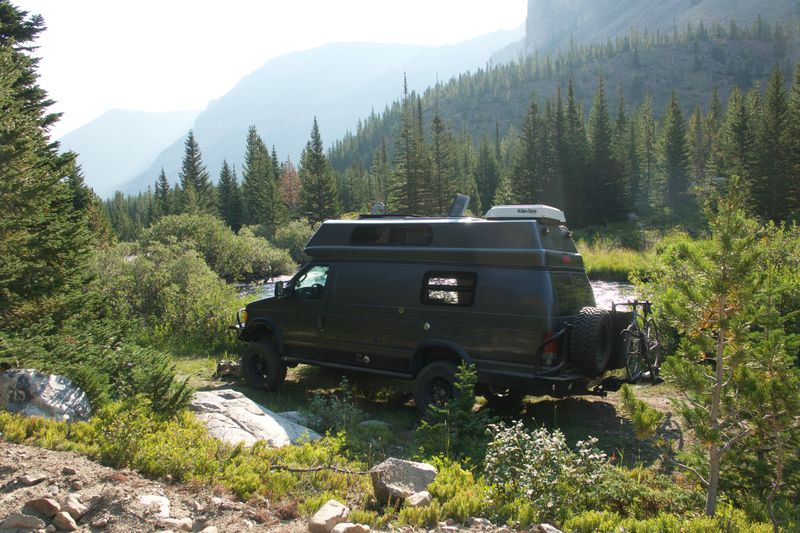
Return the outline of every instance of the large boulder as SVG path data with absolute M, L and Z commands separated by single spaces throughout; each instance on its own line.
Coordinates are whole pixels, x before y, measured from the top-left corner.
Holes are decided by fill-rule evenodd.
M 16 369 L 0 373 L 0 408 L 12 412 L 19 413 L 29 416 L 37 416 L 61 420 L 87 420 L 91 413 L 89 400 L 85 393 L 67 378 L 62 376 L 42 373 L 32 369 Z
M 377 500 L 382 503 L 386 503 L 390 500 L 403 500 L 415 494 L 425 491 L 430 483 L 434 481 L 438 471 L 433 465 L 394 458 L 390 458 L 370 470 L 373 488 Z
M 307 440 L 317 440 L 321 436 L 312 430 L 279 415 L 254 402 L 239 392 L 228 389 L 196 392 L 190 404 L 190 408 L 205 425 L 211 436 L 235 445 L 241 442 L 249 446 L 260 440 L 266 441 L 271 447 L 281 447 L 296 443 L 303 438 Z

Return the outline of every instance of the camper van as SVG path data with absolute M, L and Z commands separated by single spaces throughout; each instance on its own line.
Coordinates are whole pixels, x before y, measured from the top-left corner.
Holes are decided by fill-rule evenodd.
M 304 249 L 312 259 L 286 283 L 277 283 L 274 297 L 252 302 L 237 316 L 239 338 L 249 344 L 241 365 L 243 377 L 252 388 L 275 390 L 284 381 L 288 366 L 306 364 L 416 381 L 414 399 L 422 412 L 431 404 L 440 405 L 453 397 L 456 369 L 461 362 L 476 366 L 481 392 L 494 406 L 512 404 L 527 394 L 559 396 L 595 392 L 603 372 L 620 364 L 611 354 L 614 342 L 610 312 L 596 308 L 593 292 L 562 211 L 543 205 L 493 207 L 484 218 L 458 216 L 437 218 L 382 215 L 366 215 L 357 220 L 324 222 Z

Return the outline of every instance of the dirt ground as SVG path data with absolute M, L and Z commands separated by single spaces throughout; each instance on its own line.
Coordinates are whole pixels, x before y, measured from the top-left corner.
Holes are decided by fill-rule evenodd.
M 149 480 L 129 470 L 117 470 L 100 465 L 76 453 L 52 451 L 0 442 L 0 521 L 9 515 L 21 511 L 26 502 L 36 498 L 48 497 L 60 502 L 72 493 L 89 509 L 79 522 L 80 531 L 102 531 L 123 533 L 164 531 L 171 527 L 159 519 L 157 506 L 144 506 L 138 498 L 145 495 L 165 496 L 169 502 L 169 516 L 175 518 L 192 518 L 193 531 L 200 531 L 209 526 L 214 526 L 221 532 L 257 531 L 294 533 L 308 531 L 307 523 L 302 520 L 281 521 L 276 510 L 270 509 L 268 502 L 241 504 L 233 496 L 221 492 L 215 493 L 203 487 L 173 484 Z M 19 478 L 26 475 L 43 480 L 27 487 Z M 91 527 L 104 519 L 108 523 L 103 527 Z

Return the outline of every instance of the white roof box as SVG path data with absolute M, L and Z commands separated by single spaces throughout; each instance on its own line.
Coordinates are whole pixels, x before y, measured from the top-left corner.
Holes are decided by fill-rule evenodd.
M 509 206 L 497 206 L 490 209 L 487 213 L 485 218 L 489 220 L 529 219 L 543 219 L 557 222 L 564 225 L 566 222 L 564 212 L 556 208 L 544 205 L 511 205 Z

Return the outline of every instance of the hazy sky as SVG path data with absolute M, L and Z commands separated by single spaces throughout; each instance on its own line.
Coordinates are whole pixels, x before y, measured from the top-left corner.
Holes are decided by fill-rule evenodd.
M 114 108 L 152 111 L 199 110 L 231 89 L 241 78 L 276 56 L 333 42 L 356 41 L 437 45 L 456 43 L 500 29 L 515 29 L 525 21 L 527 0 L 262 0 L 12 0 L 19 8 L 43 15 L 48 28 L 39 41 L 41 84 L 58 103 L 52 108 L 65 114 L 52 133 L 57 138 Z

